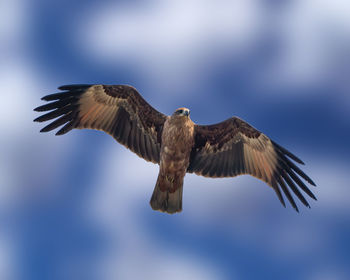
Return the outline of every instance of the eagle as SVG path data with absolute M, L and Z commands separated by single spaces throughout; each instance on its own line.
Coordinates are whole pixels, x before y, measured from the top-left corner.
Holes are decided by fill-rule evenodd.
M 296 164 L 304 164 L 299 158 L 238 117 L 232 117 L 220 123 L 209 125 L 197 125 L 190 118 L 190 110 L 186 108 L 179 108 L 170 116 L 165 115 L 155 109 L 148 103 L 144 99 L 134 87 L 127 85 L 106 85 L 98 84 L 90 85 L 80 84 L 59 86 L 60 92 L 44 96 L 42 100 L 50 102 L 33 109 L 38 112 L 50 111 L 33 120 L 37 122 L 52 121 L 39 132 L 47 132 L 60 127 L 55 135 L 63 135 L 75 128 L 80 129 L 92 129 L 104 131 L 112 136 L 120 143 L 144 159 L 159 165 L 159 173 L 150 202 L 152 209 L 168 213 L 182 212 L 183 183 L 186 173 L 194 173 L 201 176 L 214 178 L 233 177 L 244 174 L 249 174 L 267 183 L 275 192 L 282 205 L 286 207 L 282 191 L 294 209 L 299 212 L 291 192 L 307 207 L 311 208 L 302 191 L 314 200 L 318 200 L 305 183 L 317 186 Z

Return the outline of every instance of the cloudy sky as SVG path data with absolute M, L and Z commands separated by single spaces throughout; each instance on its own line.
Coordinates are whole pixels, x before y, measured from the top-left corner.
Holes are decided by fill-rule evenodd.
M 2 93 L 0 163 L 0 279 L 165 279 L 285 279 L 338 280 L 349 279 L 350 241 L 349 165 L 350 109 L 350 5 L 347 0 L 261 1 L 256 0 L 100 1 L 43 1 L 5 0 L 0 3 L 0 88 Z M 113 138 L 96 131 L 73 131 L 63 137 L 39 133 L 41 126 L 31 121 L 38 115 L 31 110 L 41 104 L 40 97 L 57 91 L 57 86 L 71 83 L 131 84 L 137 88 L 149 103 L 165 114 L 171 114 L 175 108 L 185 106 L 191 109 L 191 117 L 197 124 L 216 123 L 236 114 L 300 157 L 307 164 L 303 168 L 318 185 L 314 191 L 319 201 L 310 201 L 311 209 L 301 207 L 299 215 L 291 207 L 283 208 L 273 192 L 262 182 L 247 176 L 230 179 L 207 179 L 190 174 L 185 177 L 183 213 L 171 216 L 152 211 L 148 203 L 158 174 L 158 166 L 146 162 L 115 142 Z

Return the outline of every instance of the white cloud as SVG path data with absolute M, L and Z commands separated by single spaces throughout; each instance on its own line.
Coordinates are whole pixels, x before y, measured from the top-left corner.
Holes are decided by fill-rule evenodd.
M 270 70 L 262 74 L 263 82 L 275 85 L 281 85 L 288 86 L 310 84 L 314 85 L 320 82 L 335 80 L 341 72 L 342 65 L 349 56 L 350 20 L 350 8 L 349 1 L 345 0 L 312 0 L 306 1 L 298 0 L 290 3 L 278 16 L 274 16 L 271 21 L 273 25 L 272 29 L 276 29 L 283 46 L 282 51 L 276 57 L 275 62 L 270 65 Z
M 84 42 L 83 46 L 87 56 L 95 60 L 108 62 L 117 65 L 122 62 L 132 67 L 155 87 L 167 89 L 168 94 L 181 94 L 185 88 L 194 88 L 210 75 L 215 67 L 221 65 L 228 57 L 250 55 L 247 51 L 256 48 L 256 42 L 271 32 L 280 42 L 281 50 L 275 53 L 275 57 L 263 67 L 257 77 L 251 76 L 252 82 L 270 87 L 315 85 L 320 82 L 340 80 L 336 83 L 347 83 L 347 79 L 340 79 L 337 73 L 341 73 L 348 55 L 350 31 L 350 6 L 347 0 L 324 0 L 294 1 L 286 4 L 279 9 L 265 8 L 260 1 L 253 0 L 245 1 L 206 1 L 192 0 L 168 1 L 155 0 L 136 5 L 108 4 L 88 12 L 81 20 L 80 24 L 75 32 L 79 34 L 77 43 Z M 199 91 L 193 90 L 193 94 Z
M 0 66 L 0 90 L 2 94 L 2 109 L 0 113 L 1 122 L 0 127 L 2 133 L 0 149 L 1 154 L 0 163 L 0 182 L 1 186 L 0 193 L 0 209 L 6 208 L 18 200 L 23 199 L 27 196 L 46 195 L 54 190 L 47 187 L 51 184 L 44 184 L 50 180 L 54 180 L 55 176 L 59 176 L 57 170 L 60 165 L 61 161 L 69 151 L 69 147 L 72 138 L 61 138 L 40 134 L 39 131 L 44 125 L 32 122 L 39 114 L 33 111 L 34 108 L 41 104 L 40 97 L 40 91 L 43 95 L 50 93 L 45 91 L 49 87 L 46 82 L 29 62 L 19 54 L 17 54 Z M 28 185 L 38 187 L 39 189 L 29 189 Z M 61 142 L 57 146 L 55 142 Z M 41 171 L 39 174 L 37 170 Z
M 120 251 L 118 255 L 111 258 L 107 267 L 106 266 L 102 269 L 105 271 L 106 279 L 162 279 L 166 278 L 170 280 L 182 279 L 187 280 L 194 280 L 225 279 L 218 270 L 216 270 L 208 263 L 199 262 L 195 257 L 190 257 L 167 249 L 151 250 L 154 248 L 146 247 L 134 246 L 136 247 L 126 247 L 125 250 Z M 144 245 L 146 244 L 147 240 L 145 240 Z
M 134 5 L 109 4 L 99 9 L 91 11 L 83 17 L 77 32 L 80 36 L 73 36 L 83 43 L 88 56 L 98 60 L 113 62 L 117 65 L 123 62 L 131 66 L 152 81 L 165 86 L 170 90 L 174 85 L 177 94 L 181 94 L 182 89 L 195 83 L 212 68 L 211 64 L 218 60 L 223 59 L 220 54 L 234 51 L 243 52 L 247 45 L 251 44 L 259 29 L 259 19 L 258 6 L 252 0 L 242 1 L 210 0 L 205 1 L 193 0 L 167 1 L 153 0 L 146 3 Z
M 22 34 L 23 29 L 24 25 L 25 17 L 24 1 L 19 0 L 7 1 L 0 1 L 0 36 L 2 44 L 0 46 L 0 50 L 2 50 L 1 55 L 5 52 L 2 51 L 10 51 L 9 47 L 16 47 L 16 44 L 20 38 Z

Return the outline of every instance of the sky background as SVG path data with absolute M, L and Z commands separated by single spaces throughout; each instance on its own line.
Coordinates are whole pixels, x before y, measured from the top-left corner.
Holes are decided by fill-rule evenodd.
M 343 280 L 350 279 L 350 144 L 350 4 L 348 0 L 248 0 L 240 1 L 210 0 L 84 1 L 2 0 L 0 4 L 0 86 L 2 105 L 0 112 L 0 279 L 53 279 L 278 279 Z M 168 215 L 153 211 L 148 204 L 158 174 L 158 166 L 144 161 L 102 132 L 75 130 L 62 137 L 38 133 L 42 125 L 31 121 L 39 115 L 32 109 L 42 104 L 40 97 L 57 91 L 57 86 L 72 83 L 130 84 L 136 87 L 149 103 L 164 114 L 171 114 L 177 107 L 190 107 L 192 121 L 201 124 L 217 123 L 236 114 L 300 157 L 307 164 L 302 168 L 318 185 L 312 190 L 318 198 L 317 202 L 309 200 L 311 209 L 301 206 L 299 215 L 289 205 L 284 209 L 271 189 L 262 182 L 249 176 L 220 179 L 209 179 L 187 174 L 185 180 L 182 214 Z

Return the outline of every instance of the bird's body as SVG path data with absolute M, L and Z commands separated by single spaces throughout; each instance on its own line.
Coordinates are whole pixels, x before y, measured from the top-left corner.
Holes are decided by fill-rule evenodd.
M 170 116 L 163 115 L 148 104 L 133 87 L 122 85 L 70 85 L 59 87 L 65 91 L 45 96 L 43 100 L 53 102 L 37 107 L 36 111 L 51 111 L 34 120 L 40 122 L 56 119 L 40 131 L 46 132 L 64 125 L 55 135 L 62 135 L 75 128 L 81 129 L 85 128 L 101 130 L 113 136 L 116 140 L 147 161 L 159 164 L 159 174 L 150 203 L 153 209 L 169 213 L 181 212 L 182 208 L 183 183 L 186 173 L 193 173 L 207 177 L 232 177 L 243 174 L 249 174 L 262 180 L 274 189 L 281 203 L 286 206 L 281 193 L 281 189 L 294 208 L 299 211 L 289 190 L 290 188 L 305 206 L 310 207 L 299 188 L 312 198 L 317 199 L 301 179 L 315 186 L 313 181 L 300 169 L 292 161 L 303 164 L 301 160 L 287 150 L 271 140 L 265 135 L 237 117 L 230 118 L 220 123 L 211 125 L 198 125 L 191 122 L 189 110 L 185 108 L 179 108 Z
M 172 116 L 168 117 L 164 124 L 162 136 L 162 144 L 160 154 L 160 165 L 158 179 L 150 202 L 153 209 L 156 210 L 167 211 L 171 213 L 181 211 L 182 207 L 182 197 L 183 181 L 186 174 L 189 163 L 191 151 L 194 144 L 194 124 L 187 115 L 180 115 L 175 112 Z M 183 110 L 186 108 L 181 108 L 177 110 Z

